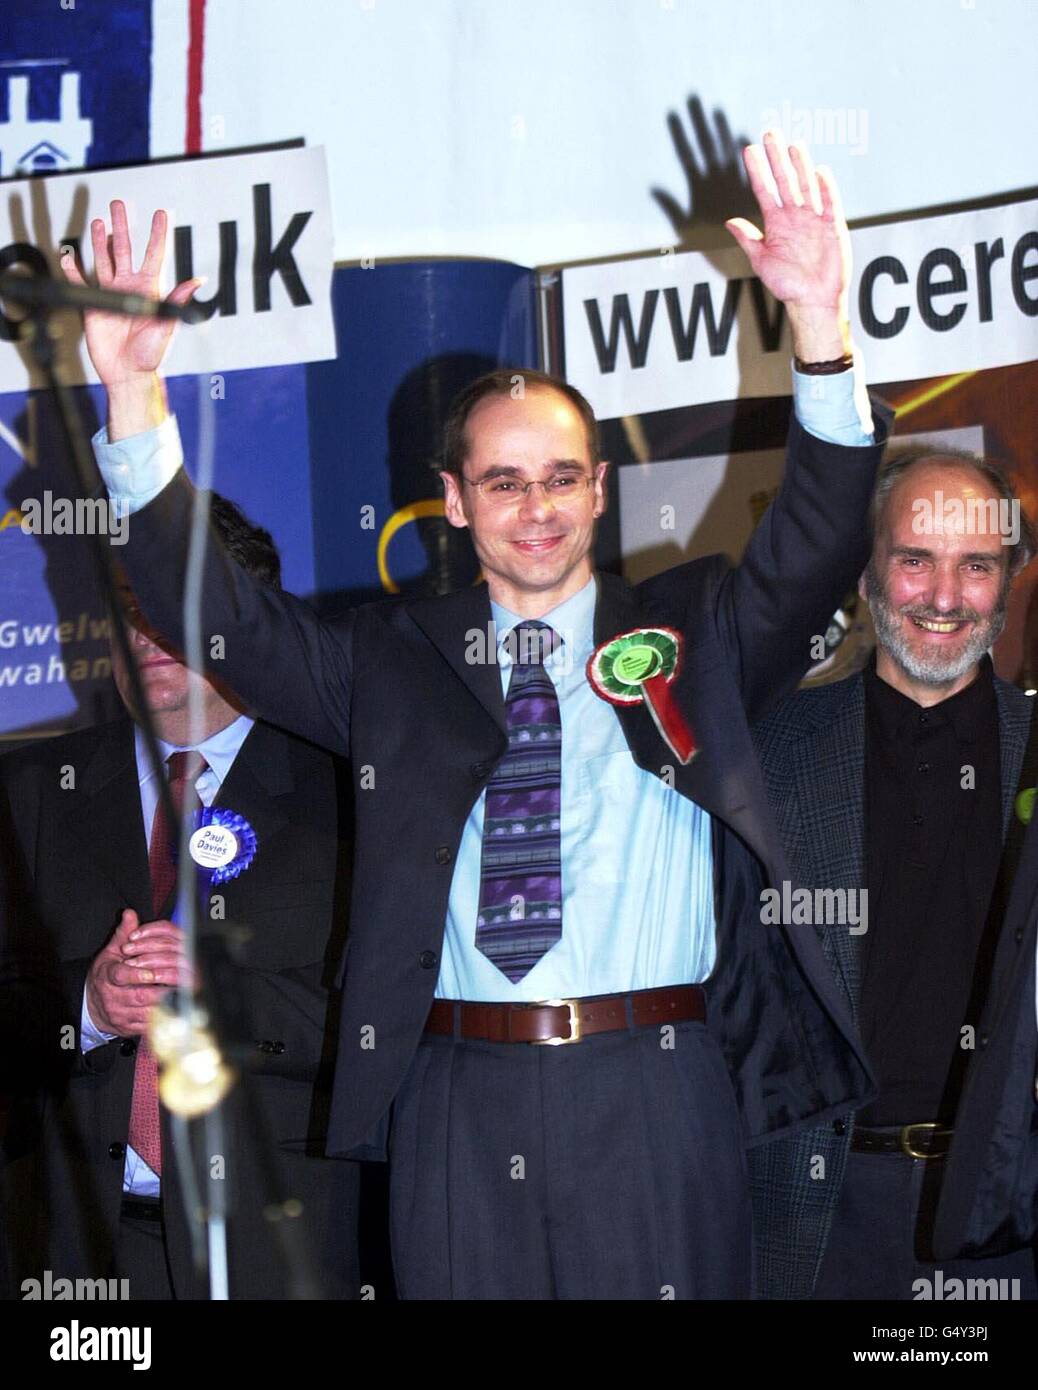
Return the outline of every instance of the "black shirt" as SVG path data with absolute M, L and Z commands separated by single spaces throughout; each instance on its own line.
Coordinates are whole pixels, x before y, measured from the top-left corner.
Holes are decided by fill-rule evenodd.
M 976 1026 L 987 972 L 987 917 L 1002 850 L 999 726 L 991 662 L 984 656 L 974 682 L 948 699 L 926 710 L 877 677 L 874 661 L 865 672 L 865 880 L 868 891 L 868 930 L 862 937 L 864 962 L 860 1014 L 861 1034 L 878 1080 L 879 1095 L 857 1118 L 866 1126 L 953 1119 L 965 1064 L 971 1054 L 961 1046 L 963 1025 Z

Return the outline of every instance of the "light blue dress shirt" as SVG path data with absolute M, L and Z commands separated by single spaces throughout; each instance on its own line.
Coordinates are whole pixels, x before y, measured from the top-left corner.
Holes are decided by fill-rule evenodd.
M 209 765 L 194 783 L 203 807 L 211 805 L 254 723 L 251 717 L 242 714 L 230 724 L 196 746 Z M 135 751 L 145 835 L 145 842 L 149 844 L 159 795 L 155 774 L 148 760 L 142 731 L 135 728 Z M 160 1188 L 160 1178 L 132 1147 L 127 1144 L 123 1191 L 139 1197 L 158 1197 Z M 85 989 L 81 1010 L 81 1050 L 86 1053 L 118 1036 L 101 1032 L 90 1018 Z M 163 763 L 174 752 L 188 750 L 158 739 L 158 746 Z
M 715 953 L 710 816 L 655 775 L 636 766 L 612 707 L 593 694 L 583 669 L 592 648 L 595 580 L 543 618 L 564 637 L 564 645 L 546 665 L 557 688 L 562 724 L 561 838 L 563 893 L 563 937 L 518 984 L 513 984 L 475 948 L 485 791 L 476 801 L 466 823 L 452 881 L 437 996 L 450 998 L 526 1001 L 627 991 L 704 980 L 713 967 Z M 109 445 L 104 428 L 94 437 L 95 456 L 111 498 L 132 514 L 153 499 L 183 465 L 176 422 L 171 416 L 155 429 Z M 859 358 L 853 370 L 827 377 L 793 373 L 795 412 L 804 429 L 829 442 L 862 447 L 872 442 L 872 422 Z M 511 668 L 499 643 L 517 617 L 493 603 L 503 691 Z
M 593 624 L 597 587 L 593 577 L 579 592 L 541 617 L 564 641 L 543 663 L 556 686 L 562 727 L 561 786 L 562 938 L 520 981 L 514 984 L 474 946 L 479 897 L 485 792 L 481 793 L 465 824 L 452 880 L 437 997 L 488 1001 L 528 1001 L 616 993 L 705 979 L 713 967 L 715 953 L 710 815 L 634 761 L 613 708 L 595 694 L 586 677 L 585 665 L 594 649 Z M 520 617 L 491 602 L 503 693 L 507 692 L 513 662 L 502 644 Z

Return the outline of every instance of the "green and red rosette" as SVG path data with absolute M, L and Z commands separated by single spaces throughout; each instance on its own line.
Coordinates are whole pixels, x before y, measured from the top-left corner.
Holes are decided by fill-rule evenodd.
M 681 764 L 688 764 L 698 751 L 694 737 L 669 688 L 680 667 L 681 637 L 677 631 L 667 628 L 638 628 L 621 634 L 600 645 L 588 660 L 587 675 L 592 687 L 601 698 L 615 705 L 646 704 L 660 734 Z

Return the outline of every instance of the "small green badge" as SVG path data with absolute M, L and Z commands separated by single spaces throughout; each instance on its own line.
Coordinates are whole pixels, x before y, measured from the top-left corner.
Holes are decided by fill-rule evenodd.
M 621 683 L 627 685 L 639 685 L 661 669 L 663 662 L 660 653 L 653 647 L 645 645 L 630 647 L 616 655 L 613 664 L 613 675 Z

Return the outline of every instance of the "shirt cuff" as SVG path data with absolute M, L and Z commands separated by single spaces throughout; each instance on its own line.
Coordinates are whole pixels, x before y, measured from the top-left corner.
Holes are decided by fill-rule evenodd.
M 855 349 L 853 366 L 846 371 L 830 375 L 808 374 L 793 370 L 794 412 L 802 427 L 816 437 L 830 443 L 861 447 L 874 443 L 874 426 L 866 388 L 863 360 L 859 351 Z
M 112 502 L 130 514 L 143 508 L 168 484 L 184 463 L 176 417 L 170 414 L 163 422 L 151 430 L 109 444 L 106 425 L 93 436 L 92 442 L 98 467 Z
M 115 1039 L 119 1035 L 105 1033 L 98 1029 L 93 1022 L 89 1013 L 87 1002 L 86 990 L 84 990 L 81 1012 L 80 1045 L 84 1054 Z

